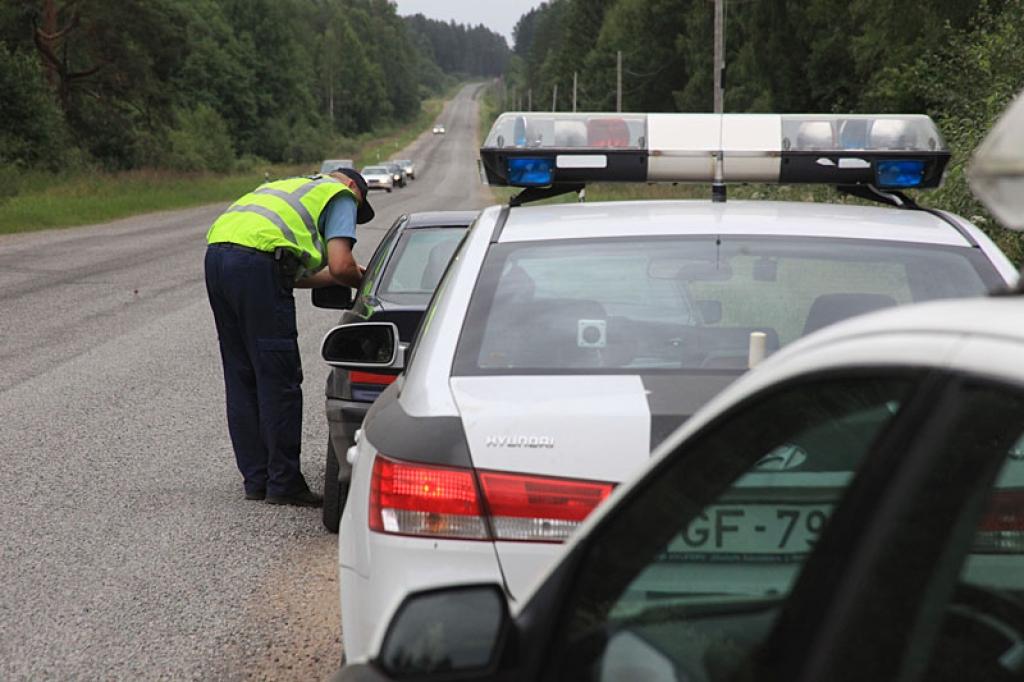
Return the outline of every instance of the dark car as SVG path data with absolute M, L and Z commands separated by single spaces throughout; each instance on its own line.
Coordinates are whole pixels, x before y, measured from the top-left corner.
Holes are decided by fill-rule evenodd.
M 343 308 L 340 323 L 371 321 L 393 322 L 397 325 L 401 343 L 408 344 L 414 338 L 419 322 L 450 259 L 468 227 L 479 214 L 475 211 L 440 211 L 403 215 L 392 225 L 368 263 L 362 286 L 352 301 L 349 289 L 341 287 L 314 290 L 313 301 L 318 307 Z M 369 407 L 376 398 L 395 378 L 394 373 L 332 369 L 326 381 L 326 410 L 330 434 L 327 452 L 323 515 L 324 526 L 336 533 L 347 493 L 350 468 L 344 458 Z
M 389 162 L 384 164 L 392 174 L 395 186 L 398 187 L 405 187 L 407 183 L 407 175 L 405 170 L 399 165 L 393 162 Z

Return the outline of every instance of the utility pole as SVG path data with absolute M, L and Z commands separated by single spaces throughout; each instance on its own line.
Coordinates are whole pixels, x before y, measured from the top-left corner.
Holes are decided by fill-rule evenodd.
M 527 111 L 532 111 L 532 88 L 529 88 L 527 94 Z
M 557 105 L 558 85 L 556 82 L 553 87 L 552 104 L 552 112 L 557 112 Z
M 572 110 L 575 113 L 577 110 L 577 98 L 578 76 L 578 72 L 574 71 L 573 78 Z
M 512 92 L 510 102 L 514 111 L 518 109 L 518 101 L 516 95 L 516 87 L 514 84 L 512 87 Z
M 620 49 L 617 53 L 617 88 L 616 109 L 617 113 L 622 111 L 622 52 Z

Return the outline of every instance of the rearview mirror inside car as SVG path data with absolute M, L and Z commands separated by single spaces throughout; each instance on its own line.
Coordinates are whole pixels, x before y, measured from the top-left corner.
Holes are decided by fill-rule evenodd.
M 391 322 L 359 322 L 339 326 L 332 329 L 326 334 L 321 345 L 321 356 L 330 365 L 345 368 L 361 368 L 366 367 L 400 369 L 404 366 L 404 350 L 399 342 L 398 326 Z
M 311 290 L 311 297 L 313 305 L 320 308 L 333 309 L 350 309 L 353 305 L 354 300 L 353 295 L 353 290 L 349 287 L 338 285 L 333 286 L 315 288 Z
M 377 662 L 378 666 L 394 678 L 442 672 L 446 674 L 484 673 L 497 667 L 504 642 L 511 624 L 506 597 L 502 589 L 495 584 L 454 586 L 412 594 L 401 605 L 390 623 Z

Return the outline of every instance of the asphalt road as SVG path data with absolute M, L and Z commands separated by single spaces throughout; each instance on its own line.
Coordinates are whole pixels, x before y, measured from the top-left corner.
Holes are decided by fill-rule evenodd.
M 202 268 L 205 231 L 224 205 L 135 217 L 103 225 L 0 237 L 0 679 L 323 679 L 337 664 L 341 649 L 337 600 L 336 537 L 322 530 L 318 510 L 277 507 L 244 500 L 225 427 L 222 377 L 212 316 L 205 298 Z M 417 180 L 389 195 L 372 194 L 378 218 L 360 229 L 356 257 L 364 263 L 390 224 L 404 211 L 480 208 L 491 200 L 477 173 L 477 86 L 466 86 L 442 112 L 447 136 L 425 134 L 395 157 L 416 159 L 421 169 Z M 303 471 L 313 488 L 320 489 L 327 432 L 323 409 L 323 384 L 327 371 L 317 355 L 320 339 L 337 314 L 313 308 L 305 291 L 297 293 L 299 334 L 305 373 Z

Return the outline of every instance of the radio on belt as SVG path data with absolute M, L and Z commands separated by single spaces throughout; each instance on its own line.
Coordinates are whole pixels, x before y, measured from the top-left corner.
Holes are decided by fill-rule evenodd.
M 585 184 L 591 182 L 807 183 L 853 186 L 861 185 L 890 190 L 938 187 L 951 155 L 933 121 L 926 115 L 755 114 L 651 114 L 507 112 L 497 118 L 480 151 L 487 179 L 491 185 L 530 187 Z M 721 158 L 721 178 L 716 178 L 716 161 Z

